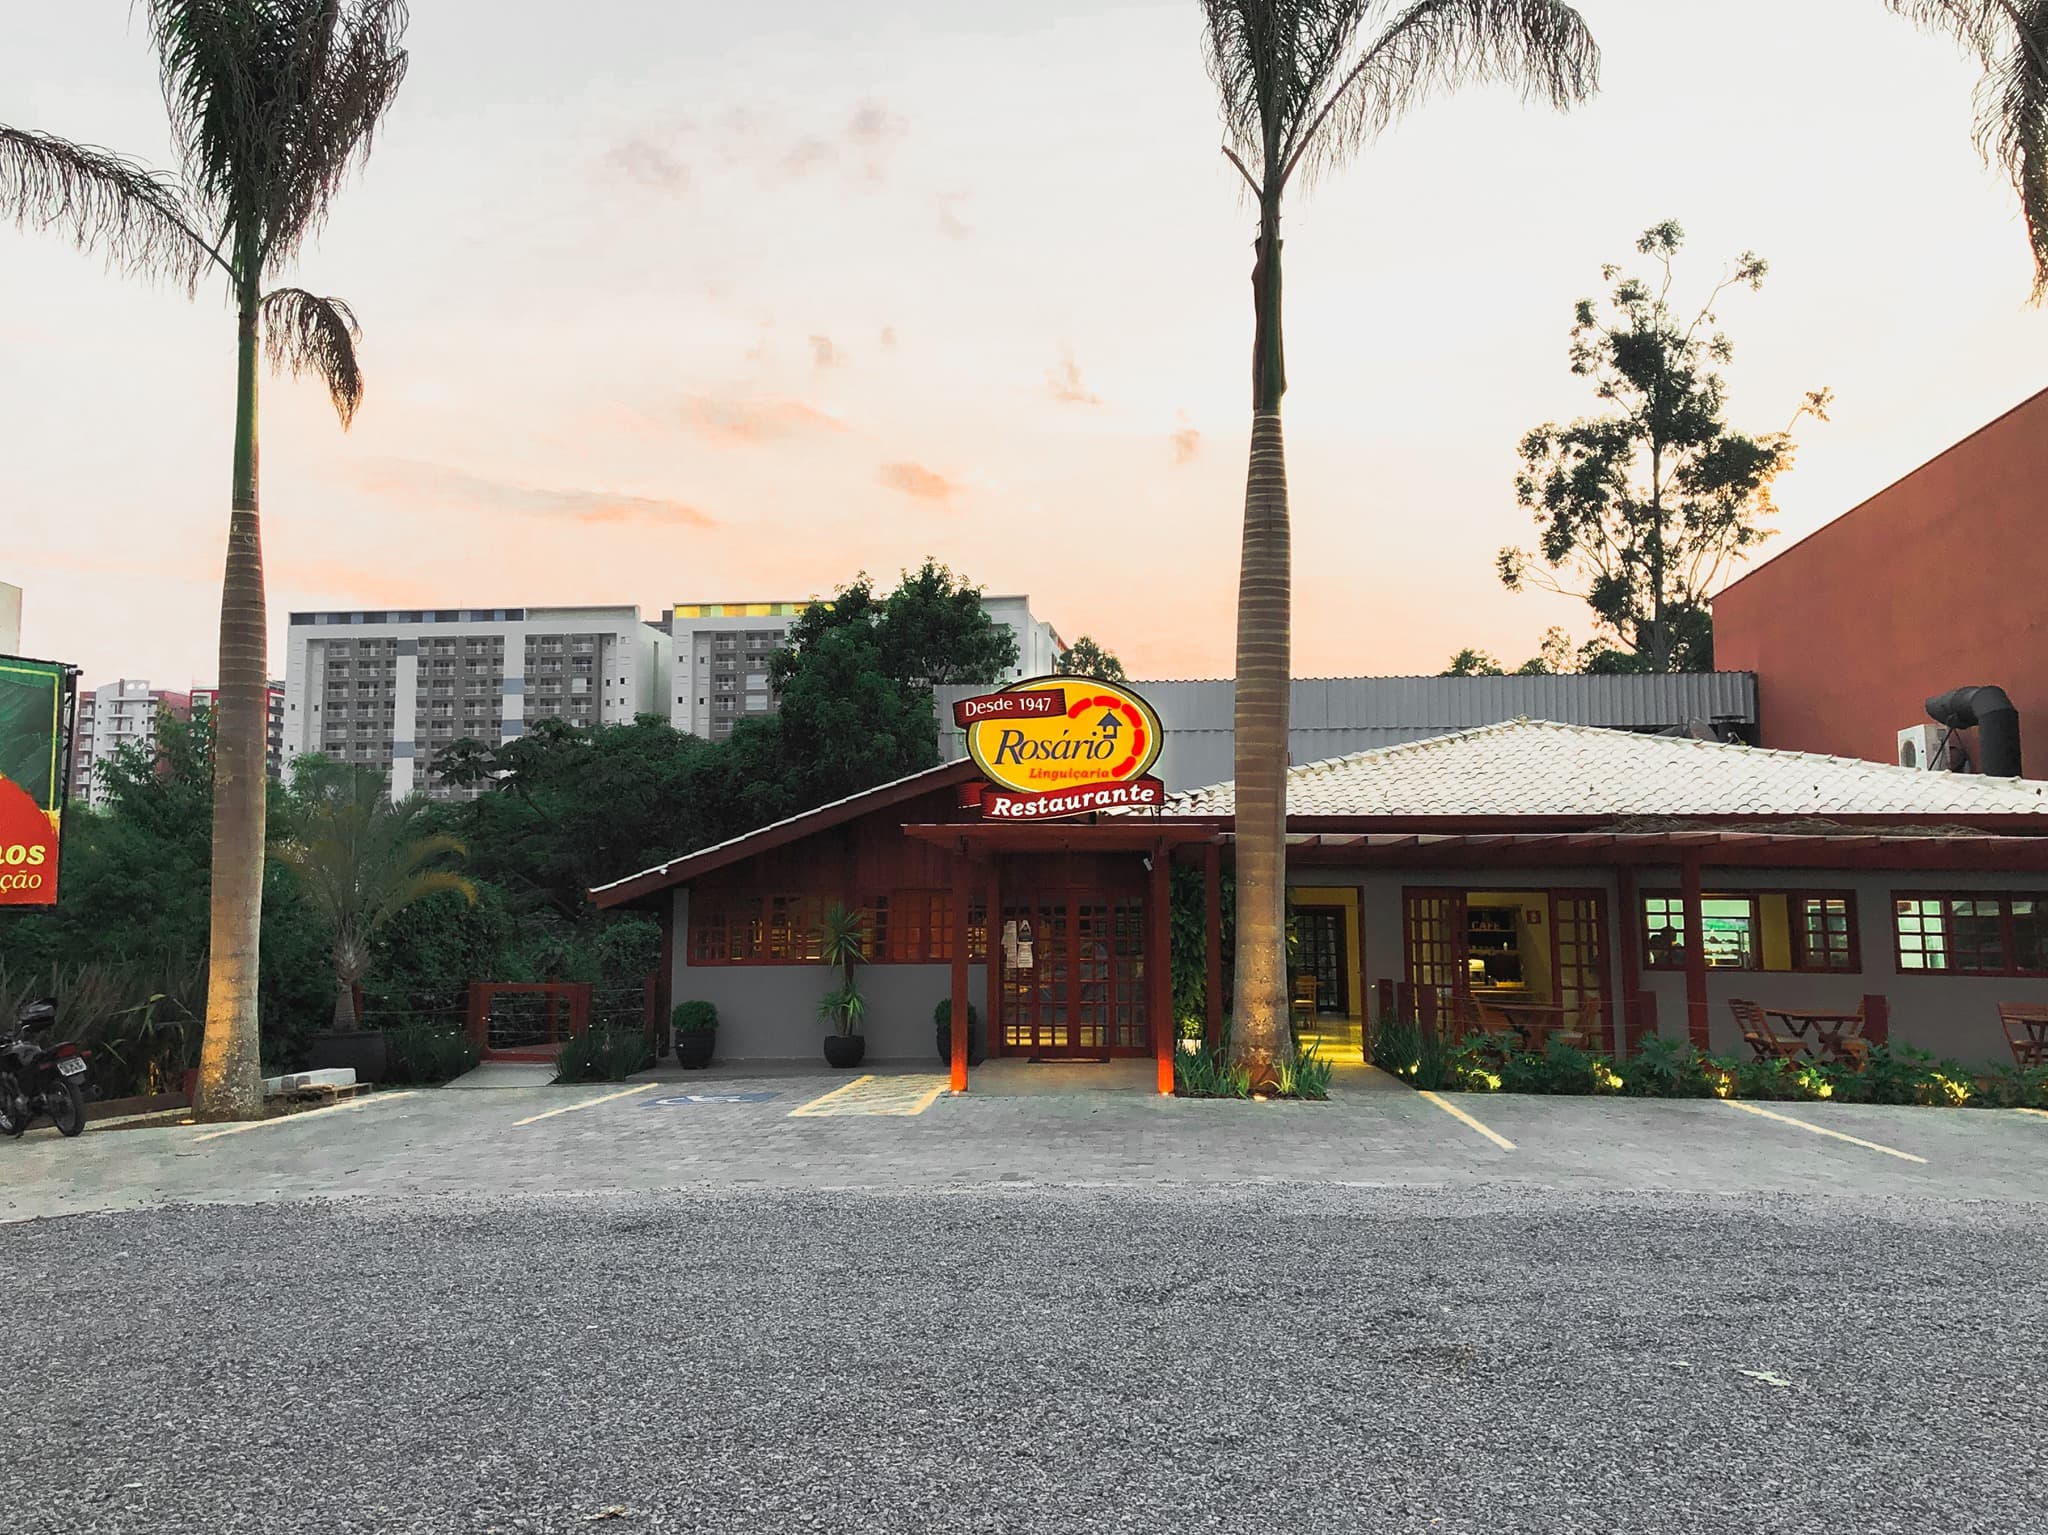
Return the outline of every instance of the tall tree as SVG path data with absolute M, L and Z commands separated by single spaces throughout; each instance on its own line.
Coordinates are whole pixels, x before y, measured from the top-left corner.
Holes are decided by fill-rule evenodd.
M 1725 421 L 1725 382 L 1718 368 L 1732 360 L 1733 346 L 1717 326 L 1715 303 L 1732 287 L 1760 288 L 1768 264 L 1747 252 L 1690 316 L 1673 306 L 1674 260 L 1684 241 L 1681 226 L 1668 220 L 1643 233 L 1636 246 L 1660 268 L 1654 281 L 1626 275 L 1614 264 L 1601 269 L 1612 289 L 1605 307 L 1588 298 L 1576 304 L 1569 353 L 1572 373 L 1589 381 L 1608 414 L 1536 427 L 1523 438 L 1515 493 L 1541 529 L 1535 553 L 1510 545 L 1496 557 L 1497 574 L 1510 591 L 1531 585 L 1584 598 L 1604 632 L 1645 671 L 1708 670 L 1712 664 L 1709 592 L 1727 566 L 1770 535 L 1772 481 L 1793 463 L 1789 430 L 1755 437 L 1736 431 Z M 1791 420 L 1809 413 L 1824 421 L 1832 393 L 1824 389 L 1809 393 Z M 1587 669 L 1623 670 L 1608 662 Z
M 355 317 L 344 303 L 287 285 L 264 291 L 324 220 L 343 181 L 364 158 L 404 75 L 405 0 L 145 0 L 179 162 L 178 177 L 163 176 L 123 157 L 39 133 L 0 127 L 0 210 L 24 224 L 59 230 L 132 272 L 173 277 L 193 291 L 209 272 L 223 278 L 237 321 L 236 410 L 231 461 L 231 504 L 221 610 L 211 870 L 209 993 L 196 1116 L 204 1120 L 253 1117 L 261 1108 L 257 1004 L 266 793 L 267 628 L 258 507 L 257 357 L 264 347 L 274 368 L 313 373 L 324 382 L 345 428 L 363 398 Z
M 1885 0 L 1889 8 L 1928 30 L 1949 34 L 1977 59 L 1984 72 L 1977 91 L 1975 135 L 1980 154 L 2010 177 L 2020 198 L 2035 268 L 2031 299 L 2037 305 L 2048 301 L 2048 0 Z
M 1237 891 L 1233 1055 L 1261 1080 L 1290 1052 L 1285 951 L 1285 808 L 1291 639 L 1291 552 L 1280 404 L 1286 387 L 1282 341 L 1281 216 L 1284 195 L 1293 178 L 1335 169 L 1426 96 L 1471 81 L 1505 81 L 1562 109 L 1588 96 L 1597 84 L 1598 50 L 1576 8 L 1553 0 L 1202 0 L 1210 72 L 1219 91 L 1227 141 L 1223 149 L 1259 209 L 1253 268 L 1252 429 L 1241 555 L 1235 694 L 1235 811 Z
M 452 892 L 475 904 L 477 886 L 445 863 L 467 851 L 454 836 L 430 828 L 432 807 L 423 797 L 411 796 L 393 803 L 388 797 L 386 775 L 379 769 L 313 755 L 299 758 L 291 782 L 291 836 L 279 846 L 280 856 L 299 876 L 307 896 L 330 923 L 334 982 L 333 1027 L 347 1030 L 357 1023 L 353 992 L 368 967 L 373 936 L 407 907 L 439 893 Z
M 1128 679 L 1125 669 L 1117 656 L 1103 647 L 1090 636 L 1083 635 L 1059 655 L 1055 663 L 1056 673 L 1089 676 L 1109 681 L 1124 681 Z
M 784 691 L 800 665 L 803 652 L 833 630 L 858 630 L 872 641 L 882 673 L 909 688 L 993 681 L 1016 662 L 1016 641 L 1009 629 L 991 619 L 982 608 L 983 591 L 929 557 L 917 571 L 904 571 L 895 589 L 879 594 L 871 577 L 862 572 L 827 600 L 810 602 L 791 627 L 770 667 L 778 692 Z

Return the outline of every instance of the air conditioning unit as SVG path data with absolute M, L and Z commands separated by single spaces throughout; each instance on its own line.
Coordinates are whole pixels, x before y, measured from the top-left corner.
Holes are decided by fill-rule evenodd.
M 1945 772 L 1949 770 L 1948 751 L 1946 740 L 1948 733 L 1940 724 L 1924 723 L 1897 731 L 1896 761 L 1899 766 L 1925 771 Z

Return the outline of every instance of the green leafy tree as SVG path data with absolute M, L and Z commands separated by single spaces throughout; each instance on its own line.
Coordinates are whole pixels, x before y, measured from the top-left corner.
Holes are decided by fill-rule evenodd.
M 1241 553 L 1234 722 L 1238 912 L 1232 1045 L 1235 1061 L 1263 1081 L 1290 1055 L 1284 946 L 1285 814 L 1291 639 L 1291 552 L 1280 404 L 1286 388 L 1282 335 L 1281 218 L 1284 195 L 1295 178 L 1335 170 L 1421 99 L 1471 81 L 1503 81 L 1562 108 L 1587 97 L 1595 87 L 1598 52 L 1576 8 L 1550 0 L 1202 0 L 1207 50 L 1228 140 L 1222 148 L 1259 210 L 1253 262 L 1252 427 Z
M 194 291 L 209 273 L 223 279 L 237 318 L 236 408 L 231 467 L 231 507 L 222 598 L 211 892 L 209 994 L 196 1116 L 203 1120 L 253 1117 L 262 1108 L 258 1008 L 266 814 L 267 628 L 258 507 L 257 356 L 263 346 L 274 366 L 320 376 L 345 427 L 363 398 L 355 317 L 344 303 L 292 286 L 268 287 L 325 218 L 342 183 L 364 156 L 405 72 L 403 0 L 144 0 L 181 169 L 173 179 L 126 158 L 33 131 L 0 127 L 0 216 L 65 233 L 130 271 L 171 277 Z
M 1888 7 L 1926 29 L 1953 37 L 1985 71 L 1977 91 L 1976 142 L 1986 162 L 2006 172 L 2018 192 L 2034 264 L 2032 303 L 2048 302 L 2048 0 L 1885 0 Z
M 1488 652 L 1467 647 L 1453 655 L 1444 671 L 1438 674 L 1445 677 L 1497 676 L 1505 675 L 1505 671 L 1498 660 Z
M 929 557 L 918 570 L 904 572 L 896 588 L 880 595 L 865 572 L 837 590 L 830 600 L 810 603 L 798 617 L 771 663 L 771 674 L 779 692 L 783 692 L 801 665 L 804 654 L 830 632 L 847 630 L 863 633 L 872 643 L 880 674 L 909 689 L 993 682 L 1016 663 L 1016 641 L 1009 629 L 989 618 L 982 606 L 983 592 Z
M 307 897 L 330 923 L 334 987 L 333 1026 L 339 1030 L 356 1026 L 354 990 L 369 966 L 373 935 L 408 907 L 437 894 L 454 892 L 473 904 L 478 893 L 472 880 L 446 866 L 446 860 L 466 853 L 464 844 L 449 834 L 430 829 L 431 805 L 415 795 L 393 803 L 386 795 L 386 777 L 380 769 L 338 762 L 317 754 L 300 757 L 291 780 L 291 835 L 277 847 L 280 858 L 297 873 Z
M 1515 494 L 1540 527 L 1537 550 L 1505 547 L 1496 559 L 1497 574 L 1510 591 L 1531 585 L 1584 598 L 1610 642 L 1654 673 L 1712 668 L 1710 593 L 1726 567 L 1769 536 L 1772 482 L 1791 465 L 1794 446 L 1788 431 L 1751 437 L 1726 422 L 1725 382 L 1718 369 L 1732 360 L 1733 346 L 1717 326 L 1715 305 L 1731 287 L 1760 288 L 1768 265 L 1746 252 L 1693 314 L 1673 307 L 1674 260 L 1684 241 L 1681 227 L 1669 220 L 1646 231 L 1636 245 L 1660 269 L 1654 281 L 1626 275 L 1614 264 L 1602 268 L 1611 289 L 1606 305 L 1582 298 L 1575 308 L 1570 352 L 1571 372 L 1588 381 L 1608 412 L 1564 425 L 1545 423 L 1524 436 Z M 1825 421 L 1831 393 L 1810 392 L 1792 422 L 1808 412 Z
M 1059 655 L 1055 663 L 1055 671 L 1061 674 L 1091 676 L 1105 680 L 1119 682 L 1128 680 L 1125 669 L 1116 655 L 1100 646 L 1091 636 L 1083 635 Z

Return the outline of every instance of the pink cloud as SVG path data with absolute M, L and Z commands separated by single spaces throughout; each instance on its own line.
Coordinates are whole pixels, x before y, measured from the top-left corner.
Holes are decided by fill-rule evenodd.
M 960 488 L 958 484 L 940 473 L 916 462 L 900 461 L 882 465 L 877 476 L 879 484 L 914 498 L 941 504 L 949 502 Z
M 820 432 L 847 430 L 837 418 L 800 401 L 774 398 L 722 399 L 702 395 L 690 397 L 683 405 L 683 419 L 692 430 L 709 440 L 730 444 L 743 444 L 808 435 Z

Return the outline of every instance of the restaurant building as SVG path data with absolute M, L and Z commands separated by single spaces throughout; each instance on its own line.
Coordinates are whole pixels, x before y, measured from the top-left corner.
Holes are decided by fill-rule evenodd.
M 1457 1024 L 1484 1012 L 1571 1023 L 1596 1046 L 1624 1056 L 1653 1033 L 1733 1054 L 1742 1044 L 1729 1001 L 1865 1012 L 1866 1033 L 1975 1063 L 2006 1056 L 1997 1002 L 2048 1002 L 2048 783 L 1920 772 L 1869 762 L 1521 719 L 1292 768 L 1288 781 L 1294 996 L 1304 1031 L 1356 1049 L 1367 1018 L 1394 1009 Z M 819 962 L 818 925 L 835 902 L 866 914 L 871 963 L 864 970 L 870 1057 L 931 1060 L 935 1004 L 978 1008 L 987 1053 L 1041 1060 L 1151 1057 L 1168 1092 L 1176 1034 L 1218 1031 L 1228 1006 L 1224 882 L 1234 862 L 1230 783 L 1067 819 L 1004 820 L 985 813 L 981 769 L 972 761 L 945 764 L 669 862 L 591 892 L 599 907 L 648 907 L 663 922 L 665 1002 L 704 998 L 718 1006 L 722 1059 L 817 1060 L 818 1000 L 834 980 Z M 1201 1017 L 1172 1016 L 1170 878 L 1177 867 L 1199 872 L 1200 947 L 1183 940 L 1207 982 Z M 954 1086 L 966 1085 L 966 1055 L 955 1051 Z

